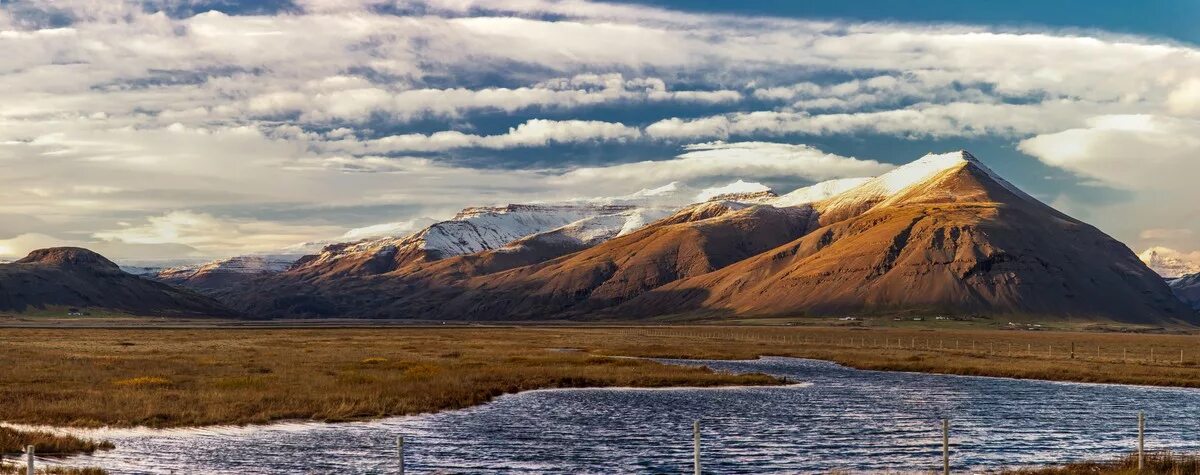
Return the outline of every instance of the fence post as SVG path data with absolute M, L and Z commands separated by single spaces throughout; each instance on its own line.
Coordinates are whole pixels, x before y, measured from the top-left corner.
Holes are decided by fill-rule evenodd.
M 404 444 L 404 440 L 403 436 L 399 436 L 396 438 L 398 461 L 398 475 L 405 475 L 405 463 Z
M 943 418 L 942 422 L 943 434 L 942 442 L 943 454 L 943 475 L 950 475 L 949 446 L 949 423 L 948 418 Z
M 1145 419 L 1144 415 L 1144 411 L 1139 411 L 1138 418 L 1138 470 L 1140 473 L 1143 469 L 1144 463 L 1144 429 L 1145 425 L 1144 423 Z
M 700 421 L 696 420 L 693 425 L 694 445 L 694 475 L 701 475 L 701 458 L 700 454 L 701 446 L 700 425 Z
M 35 449 L 34 445 L 26 445 L 26 455 L 27 475 L 35 475 Z

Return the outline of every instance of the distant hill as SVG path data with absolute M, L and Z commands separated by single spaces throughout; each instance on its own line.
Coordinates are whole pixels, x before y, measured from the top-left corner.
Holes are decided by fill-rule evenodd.
M 0 312 L 25 313 L 63 309 L 64 315 L 71 308 L 90 313 L 116 313 L 143 316 L 235 316 L 237 312 L 212 299 L 193 292 L 125 273 L 114 263 L 94 252 L 83 248 L 61 247 L 33 251 L 25 258 L 6 264 L 0 264 Z
M 1200 273 L 1196 273 L 1183 276 L 1179 278 L 1170 280 L 1169 285 L 1174 293 L 1183 301 L 1195 309 L 1200 310 Z

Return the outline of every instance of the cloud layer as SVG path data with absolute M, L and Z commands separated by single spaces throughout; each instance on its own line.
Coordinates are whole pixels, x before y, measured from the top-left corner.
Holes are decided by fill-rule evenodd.
M 241 14 L 227 2 L 210 9 L 196 2 L 9 2 L 0 7 L 0 167 L 0 254 L 16 254 L 47 243 L 119 246 L 122 256 L 222 256 L 404 227 L 418 218 L 446 216 L 466 205 L 622 194 L 679 180 L 701 188 L 739 179 L 803 184 L 826 179 L 877 174 L 906 159 L 872 139 L 1010 144 L 1029 157 L 1005 157 L 1063 173 L 1077 186 L 1129 193 L 1128 201 L 1093 200 L 1065 189 L 1055 202 L 1083 204 L 1101 227 L 1134 246 L 1170 245 L 1187 250 L 1200 249 L 1195 187 L 1200 107 L 1200 51 L 1189 46 L 1130 36 L 959 25 L 864 23 L 689 13 L 645 6 L 542 0 L 384 2 L 310 0 L 278 13 Z

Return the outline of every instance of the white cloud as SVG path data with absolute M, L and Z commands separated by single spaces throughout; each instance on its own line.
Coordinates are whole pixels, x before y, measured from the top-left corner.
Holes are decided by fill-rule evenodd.
M 971 26 L 817 21 L 686 13 L 653 7 L 568 0 L 437 0 L 396 5 L 389 2 L 306 0 L 298 10 L 276 15 L 235 15 L 211 12 L 177 18 L 152 11 L 167 3 L 69 1 L 0 8 L 0 155 L 0 213 L 38 218 L 4 225 L 4 237 L 32 235 L 74 243 L 99 230 L 115 242 L 167 239 L 150 219 L 189 209 L 222 222 L 211 240 L 192 230 L 172 237 L 222 255 L 306 233 L 304 240 L 339 235 L 371 221 L 398 222 L 471 204 L 623 192 L 668 181 L 728 178 L 810 180 L 876 174 L 888 165 L 829 154 L 801 146 L 753 142 L 792 135 L 884 134 L 913 139 L 997 137 L 1022 141 L 1021 150 L 1090 180 L 1135 191 L 1139 200 L 1113 228 L 1132 240 L 1144 229 L 1175 227 L 1181 203 L 1196 202 L 1187 180 L 1199 171 L 1187 157 L 1195 156 L 1200 92 L 1200 51 L 1190 45 L 1127 36 Z M 613 165 L 625 157 L 588 157 L 595 165 L 553 164 L 557 157 L 543 151 L 534 157 L 539 169 L 497 170 L 453 166 L 459 149 L 503 150 L 569 144 L 651 142 L 694 143 L 720 139 L 747 142 L 693 147 L 677 158 Z M 387 207 L 377 219 L 355 215 L 307 225 L 311 210 Z M 71 24 L 51 29 L 40 10 L 61 11 Z M 498 123 L 514 125 L 506 133 L 477 132 Z M 1095 208 L 1066 192 L 1058 200 Z M 255 231 L 274 238 L 233 240 Z M 396 16 L 380 4 L 418 13 Z
M 1167 96 L 1167 108 L 1171 113 L 1187 116 L 1192 116 L 1200 114 L 1200 79 L 1191 78 L 1184 81 Z
M 1159 228 L 1143 230 L 1139 236 L 1141 239 L 1152 240 L 1167 240 L 1187 238 L 1191 237 L 1196 233 L 1190 229 L 1169 228 L 1167 229 Z
M 641 137 L 641 130 L 619 123 L 596 121 L 572 120 L 561 121 L 540 119 L 531 119 L 502 134 L 484 136 L 453 131 L 445 131 L 428 134 L 420 133 L 397 135 L 362 142 L 350 139 L 332 143 L 330 149 L 361 153 L 380 153 L 400 151 L 418 152 L 439 151 L 473 147 L 489 149 L 505 149 L 519 147 L 534 147 L 552 144 L 567 144 L 585 142 L 627 141 Z
M 222 219 L 209 214 L 183 210 L 170 212 L 159 216 L 148 216 L 144 223 L 95 233 L 93 237 L 102 241 L 134 245 L 151 245 L 180 244 L 188 246 L 208 255 L 233 250 L 238 254 L 257 253 L 275 251 L 304 240 L 315 234 L 331 234 L 336 228 L 326 226 L 317 226 L 276 223 L 258 220 L 240 220 Z
M 1020 142 L 1019 149 L 1048 164 L 1099 180 L 1109 185 L 1134 190 L 1148 190 L 1163 189 L 1183 191 L 1195 189 L 1195 177 L 1200 175 L 1200 161 L 1195 159 L 1200 152 L 1200 121 L 1149 115 L 1109 115 L 1093 117 L 1086 120 L 1086 126 L 1036 136 Z
M 739 142 L 735 143 L 713 142 L 687 146 L 684 153 L 670 160 L 637 162 L 603 167 L 576 168 L 550 181 L 566 185 L 592 183 L 610 183 L 648 185 L 672 181 L 698 181 L 703 178 L 724 176 L 751 179 L 771 179 L 788 178 L 815 181 L 847 177 L 874 176 L 890 170 L 892 166 L 874 161 L 841 156 L 823 152 L 811 146 L 763 142 Z

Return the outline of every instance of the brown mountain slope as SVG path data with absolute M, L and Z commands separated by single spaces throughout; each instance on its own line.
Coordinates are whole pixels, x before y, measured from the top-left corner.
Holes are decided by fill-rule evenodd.
M 693 205 L 630 234 L 600 244 L 557 238 L 554 232 L 527 237 L 501 249 L 411 264 L 383 275 L 333 278 L 311 278 L 295 270 L 260 280 L 243 289 L 219 296 L 253 315 L 342 315 L 388 318 L 403 317 L 433 319 L 505 319 L 523 315 L 532 318 L 555 318 L 567 311 L 606 305 L 679 278 L 707 272 L 796 238 L 816 223 L 811 208 L 778 209 L 767 206 L 749 208 L 739 203 L 716 201 Z
M 1128 248 L 1094 228 L 1055 211 L 1000 180 L 964 152 L 966 159 L 899 193 L 843 214 L 847 218 L 829 223 L 806 236 L 771 251 L 717 271 L 663 286 L 621 306 L 616 313 L 654 315 L 694 311 L 726 312 L 746 315 L 819 314 L 913 310 L 927 310 L 959 313 L 1020 314 L 1151 323 L 1195 321 L 1195 315 L 1174 298 L 1160 278 L 1142 264 Z
M 440 315 L 446 318 L 463 317 L 497 319 L 532 319 L 583 313 L 617 304 L 667 283 L 719 269 L 803 235 L 815 225 L 815 215 L 810 207 L 786 208 L 757 206 L 741 209 L 729 209 L 730 204 L 715 202 L 690 208 L 633 233 L 576 253 L 542 263 L 473 278 L 457 286 L 399 301 L 386 310 L 389 314 Z
M 0 311 L 23 313 L 58 307 L 73 307 L 94 312 L 112 312 L 149 316 L 232 316 L 237 313 L 211 299 L 192 292 L 122 272 L 116 264 L 89 250 L 78 248 L 51 248 L 34 251 L 24 258 L 9 264 L 0 264 Z

